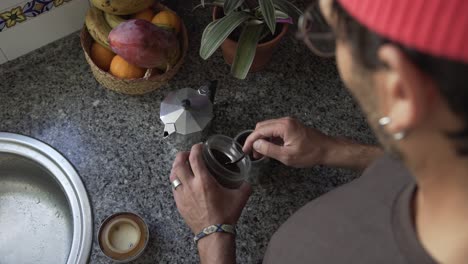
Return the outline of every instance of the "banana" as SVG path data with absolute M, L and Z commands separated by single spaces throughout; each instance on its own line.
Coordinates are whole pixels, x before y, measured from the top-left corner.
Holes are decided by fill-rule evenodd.
M 126 21 L 127 20 L 120 16 L 107 13 L 104 13 L 105 19 L 110 27 L 113 28 L 117 27 L 119 24 Z
M 100 10 L 93 6 L 91 6 L 86 15 L 85 22 L 87 28 L 90 34 L 96 42 L 97 42 L 108 49 L 111 50 L 108 39 L 109 34 L 112 29 L 107 23 L 104 16 L 104 13 Z
M 136 13 L 141 11 L 151 6 L 154 2 L 154 0 L 91 0 L 92 5 L 105 12 L 110 14 L 117 15 L 128 15 Z

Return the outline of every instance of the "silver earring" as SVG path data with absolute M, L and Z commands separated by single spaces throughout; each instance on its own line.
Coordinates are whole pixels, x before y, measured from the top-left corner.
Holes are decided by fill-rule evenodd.
M 405 138 L 406 137 L 406 133 L 403 131 L 401 132 L 400 132 L 393 134 L 393 138 L 395 141 L 399 141 Z
M 391 123 L 392 121 L 390 117 L 381 117 L 378 122 L 380 126 L 384 127 L 385 126 Z M 405 131 L 401 131 L 394 134 L 392 136 L 394 140 L 399 141 L 405 138 L 406 137 L 406 133 Z
M 392 121 L 390 117 L 384 117 L 380 118 L 378 122 L 380 123 L 378 124 L 382 126 L 382 127 L 387 125 L 391 123 L 391 121 Z

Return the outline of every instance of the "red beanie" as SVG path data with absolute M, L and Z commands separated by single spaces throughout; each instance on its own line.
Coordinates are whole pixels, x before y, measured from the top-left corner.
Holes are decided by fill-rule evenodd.
M 468 63 L 468 0 L 338 0 L 345 10 L 360 23 L 381 36 L 424 53 L 435 56 Z

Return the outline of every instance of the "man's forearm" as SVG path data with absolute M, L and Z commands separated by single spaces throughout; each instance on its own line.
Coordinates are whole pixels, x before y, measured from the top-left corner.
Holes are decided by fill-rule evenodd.
M 215 233 L 204 238 L 198 241 L 198 247 L 201 264 L 236 264 L 236 259 L 235 238 L 233 235 L 225 233 Z
M 379 147 L 375 146 L 356 143 L 350 140 L 342 138 L 335 138 L 331 146 L 326 153 L 324 158 L 323 165 L 327 166 L 343 168 L 347 168 L 357 170 L 363 170 L 369 166 L 372 162 L 383 155 L 383 150 Z

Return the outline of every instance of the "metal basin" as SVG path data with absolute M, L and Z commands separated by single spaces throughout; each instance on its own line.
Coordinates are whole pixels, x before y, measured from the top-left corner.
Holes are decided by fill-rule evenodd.
M 5 264 L 39 263 L 56 264 L 79 264 L 88 262 L 92 241 L 92 218 L 90 204 L 84 187 L 77 173 L 70 163 L 59 153 L 44 143 L 28 137 L 9 133 L 0 133 L 0 263 Z

